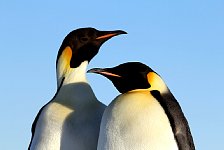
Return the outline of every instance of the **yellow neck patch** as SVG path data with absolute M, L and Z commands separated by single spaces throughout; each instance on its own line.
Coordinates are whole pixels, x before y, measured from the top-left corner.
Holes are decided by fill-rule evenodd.
M 64 72 L 68 71 L 66 70 L 70 68 L 70 62 L 72 55 L 72 50 L 68 45 L 63 51 L 60 57 L 59 58 L 58 64 L 60 72 L 66 73 Z
M 68 45 L 63 51 L 60 57 L 59 58 L 57 66 L 57 70 L 58 86 L 59 86 L 61 81 L 63 77 L 70 68 L 70 62 L 72 55 L 72 50 Z
M 148 81 L 151 86 L 149 89 L 152 90 L 157 90 L 161 93 L 166 93 L 168 90 L 166 85 L 159 75 L 154 72 L 149 72 L 147 75 L 147 77 Z
M 70 63 L 72 56 L 72 50 L 68 45 L 63 51 L 59 58 L 57 66 L 57 82 L 58 88 L 61 83 L 63 78 L 64 78 L 63 85 L 78 82 L 87 82 L 86 77 L 86 70 L 88 63 L 88 61 L 87 60 L 81 63 L 80 66 L 76 67 L 77 68 L 72 68 L 70 67 Z
M 61 60 L 59 61 L 63 61 L 63 62 L 66 66 L 67 68 L 69 64 L 70 66 L 70 62 L 72 55 L 72 49 L 68 46 L 67 46 L 62 53 L 59 59 Z

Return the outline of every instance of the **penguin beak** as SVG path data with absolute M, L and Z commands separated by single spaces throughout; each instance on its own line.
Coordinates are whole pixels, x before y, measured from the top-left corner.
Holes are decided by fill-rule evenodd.
M 99 31 L 98 38 L 97 36 L 96 40 L 102 40 L 100 39 L 104 40 L 102 39 L 106 40 L 110 39 L 112 37 L 122 34 L 127 34 L 127 32 L 120 30 L 117 30 L 113 31 Z
M 106 68 L 94 68 L 89 70 L 88 69 L 87 73 L 93 73 L 100 74 L 106 77 L 120 77 L 122 76 L 109 72 L 110 71 Z

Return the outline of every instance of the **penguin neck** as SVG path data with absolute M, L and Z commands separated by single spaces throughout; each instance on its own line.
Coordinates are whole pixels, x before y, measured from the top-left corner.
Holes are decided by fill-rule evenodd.
M 156 90 L 160 92 L 161 93 L 169 93 L 169 90 L 162 78 L 156 73 L 155 72 L 151 72 L 147 74 L 147 77 L 149 84 L 152 86 L 148 89 L 150 89 L 150 91 Z
M 57 82 L 58 88 L 61 84 L 62 86 L 67 85 L 73 83 L 78 83 L 80 82 L 87 83 L 86 74 L 86 70 L 88 65 L 88 61 L 83 61 L 78 67 L 74 68 L 71 68 L 67 66 L 69 65 L 64 65 L 64 64 L 59 62 L 59 64 L 57 66 Z M 61 83 L 62 82 L 64 83 Z
M 72 109 L 77 107 L 81 108 L 85 107 L 90 104 L 95 103 L 97 99 L 96 99 L 95 95 L 92 90 L 92 89 L 88 83 L 86 77 L 86 71 L 88 63 L 88 61 L 84 61 L 76 68 L 68 68 L 64 71 L 58 63 L 57 72 L 58 91 L 54 99 L 54 101 Z

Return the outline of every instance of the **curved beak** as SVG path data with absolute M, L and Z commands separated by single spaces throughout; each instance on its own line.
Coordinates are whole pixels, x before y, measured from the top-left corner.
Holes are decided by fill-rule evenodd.
M 120 77 L 122 76 L 109 72 L 110 71 L 106 68 L 93 68 L 89 70 L 88 69 L 87 73 L 93 73 L 100 74 L 107 77 L 111 76 L 114 77 Z
M 122 34 L 127 34 L 127 32 L 120 30 L 117 30 L 113 31 L 99 31 L 98 36 L 96 39 L 96 40 L 105 39 L 106 40 L 112 37 Z

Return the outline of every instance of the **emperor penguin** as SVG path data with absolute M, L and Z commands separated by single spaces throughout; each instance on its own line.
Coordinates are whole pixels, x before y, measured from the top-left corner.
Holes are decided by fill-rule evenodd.
M 193 140 L 187 120 L 185 117 L 179 104 L 162 79 L 158 74 L 149 67 L 142 63 L 138 62 L 129 62 L 117 66 L 113 68 L 94 68 L 89 70 L 89 72 L 100 74 L 111 80 L 114 85 L 121 94 L 114 99 L 105 110 L 102 119 L 98 144 L 98 150 L 195 150 Z
M 96 150 L 97 146 L 100 124 L 102 115 L 106 106 L 97 99 L 86 79 L 86 72 L 87 66 L 90 61 L 98 52 L 102 44 L 110 38 L 122 34 L 127 33 L 121 30 L 111 31 L 100 31 L 93 28 L 81 28 L 73 31 L 68 34 L 63 41 L 58 53 L 56 62 L 57 84 L 57 91 L 54 97 L 45 105 L 41 108 L 34 121 L 32 127 L 32 137 L 28 149 L 31 150 Z

